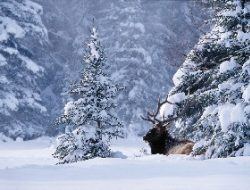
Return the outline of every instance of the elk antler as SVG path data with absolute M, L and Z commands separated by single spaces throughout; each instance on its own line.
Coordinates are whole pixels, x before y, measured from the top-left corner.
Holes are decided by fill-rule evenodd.
M 162 124 L 163 127 L 168 127 L 170 123 L 184 115 L 188 110 L 191 106 L 189 105 L 193 105 L 191 104 L 195 102 L 192 100 L 187 100 L 184 105 L 182 110 L 181 111 L 177 116 L 165 119 L 163 119 Z M 178 104 L 174 104 L 178 106 L 180 105 Z
M 142 116 L 141 117 L 143 120 L 148 121 L 154 124 L 157 122 L 153 119 L 152 120 L 151 113 L 149 112 L 147 112 L 147 116 L 146 117 Z
M 173 104 L 175 104 L 170 102 L 167 100 L 167 97 L 162 103 L 160 100 L 160 96 L 158 99 L 157 109 L 155 113 L 149 112 L 147 112 L 147 116 L 146 117 L 142 116 L 141 117 L 142 119 L 150 122 L 154 124 L 159 123 L 163 122 L 162 121 L 156 118 L 159 113 L 161 106 L 166 103 Z

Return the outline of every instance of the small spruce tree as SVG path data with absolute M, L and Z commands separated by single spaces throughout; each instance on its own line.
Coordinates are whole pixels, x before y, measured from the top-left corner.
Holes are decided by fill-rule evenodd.
M 122 124 L 118 120 L 114 111 L 115 106 L 116 108 L 115 99 L 122 87 L 117 84 L 113 84 L 107 71 L 109 67 L 106 64 L 106 60 L 103 49 L 98 38 L 97 30 L 93 26 L 91 33 L 90 39 L 88 40 L 83 62 L 84 64 L 84 68 L 80 80 L 73 84 L 69 92 L 72 100 L 67 103 L 64 108 L 64 113 L 58 120 L 58 124 L 62 124 L 75 130 L 66 133 L 58 137 L 58 145 L 53 156 L 59 159 L 61 163 L 75 162 L 90 159 L 96 157 L 109 157 L 111 154 L 109 146 L 111 138 L 122 135 Z

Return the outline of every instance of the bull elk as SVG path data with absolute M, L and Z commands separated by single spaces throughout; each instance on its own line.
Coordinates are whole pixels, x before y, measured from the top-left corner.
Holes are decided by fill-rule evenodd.
M 169 134 L 168 129 L 171 125 L 172 122 L 183 114 L 183 113 L 187 110 L 183 109 L 182 113 L 179 114 L 179 116 L 161 120 L 156 117 L 159 113 L 161 106 L 166 103 L 173 104 L 166 99 L 165 101 L 161 102 L 159 98 L 157 109 L 155 113 L 148 112 L 146 117 L 142 117 L 142 119 L 150 122 L 153 124 L 153 128 L 150 130 L 148 132 L 143 138 L 143 140 L 149 143 L 151 149 L 151 153 L 154 154 L 162 154 L 166 155 L 173 154 L 190 154 L 195 143 L 189 140 L 179 140 L 174 138 Z M 178 107 L 178 104 L 174 104 L 177 105 Z

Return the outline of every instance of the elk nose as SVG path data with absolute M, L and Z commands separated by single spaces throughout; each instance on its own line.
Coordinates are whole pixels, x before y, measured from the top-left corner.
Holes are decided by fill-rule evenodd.
M 146 141 L 146 136 L 145 137 L 144 135 L 143 140 Z

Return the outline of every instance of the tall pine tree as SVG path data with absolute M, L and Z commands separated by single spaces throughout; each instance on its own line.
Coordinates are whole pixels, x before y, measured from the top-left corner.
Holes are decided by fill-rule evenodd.
M 69 127 L 74 129 L 72 132 L 70 131 L 58 138 L 59 142 L 53 157 L 59 158 L 61 163 L 76 162 L 76 161 L 85 160 L 96 157 L 109 157 L 110 155 L 109 143 L 112 137 L 118 136 L 122 134 L 122 124 L 118 120 L 114 112 L 115 106 L 116 108 L 115 99 L 119 92 L 122 88 L 118 85 L 113 84 L 107 71 L 109 67 L 106 63 L 106 60 L 103 49 L 98 39 L 98 35 L 95 27 L 93 27 L 91 33 L 90 39 L 89 39 L 83 61 L 84 67 L 80 80 L 73 84 L 69 92 L 71 96 L 72 100 L 67 103 L 64 108 L 64 114 L 59 119 L 59 124 L 65 124 Z
M 242 0 L 219 0 L 213 1 L 213 5 L 217 6 L 215 13 L 215 24 L 212 30 L 201 38 L 199 42 L 190 53 L 182 66 L 177 72 L 174 77 L 174 82 L 175 86 L 170 92 L 168 98 L 178 104 L 174 106 L 169 104 L 165 104 L 161 114 L 165 117 L 181 116 L 176 122 L 172 132 L 177 138 L 189 138 L 196 142 L 193 152 L 195 154 L 200 154 L 205 153 L 206 158 L 246 155 L 250 146 L 250 73 L 250 68 L 249 51 L 250 47 L 249 22 L 249 2 Z M 182 110 L 186 110 L 185 114 Z

